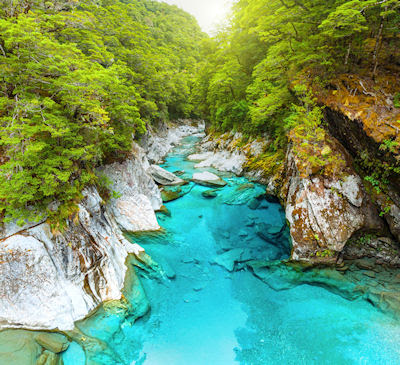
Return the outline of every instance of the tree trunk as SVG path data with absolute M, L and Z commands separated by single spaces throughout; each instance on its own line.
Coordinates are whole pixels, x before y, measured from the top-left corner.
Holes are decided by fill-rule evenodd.
M 347 52 L 345 58 L 345 63 L 344 63 L 346 67 L 348 64 L 349 58 L 351 51 L 352 42 L 350 39 L 348 46 Z
M 373 79 L 375 79 L 378 65 L 378 55 L 380 47 L 381 39 L 383 31 L 384 25 L 384 21 L 383 17 L 381 17 L 379 29 L 376 39 L 376 41 L 373 54 L 373 60 L 374 64 L 373 73 Z

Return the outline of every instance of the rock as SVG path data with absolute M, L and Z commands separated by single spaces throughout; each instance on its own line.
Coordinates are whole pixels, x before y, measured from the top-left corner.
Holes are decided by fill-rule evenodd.
M 244 185 L 239 185 L 233 190 L 229 190 L 223 191 L 223 203 L 230 205 L 241 205 L 250 204 L 254 199 L 259 201 L 259 197 L 265 194 L 265 189 L 259 185 L 255 186 L 254 184 L 242 184 Z
M 158 210 L 161 206 L 162 202 L 159 190 L 152 177 L 147 171 L 150 167 L 147 157 L 144 150 L 136 144 L 134 142 L 132 152 L 129 158 L 122 162 L 118 162 L 104 166 L 98 169 L 98 173 L 106 176 L 111 182 L 110 188 L 121 196 L 117 199 L 113 199 L 111 203 L 118 201 L 118 199 L 123 200 L 130 197 L 134 197 L 140 194 L 145 195 L 149 200 L 154 210 Z
M 280 237 L 284 230 L 285 226 L 278 226 L 262 223 L 257 223 L 256 226 L 255 230 L 257 235 L 261 238 L 265 240 L 273 243 Z
M 241 175 L 244 169 L 244 165 L 246 162 L 246 156 L 239 152 L 228 152 L 228 151 L 210 152 L 212 151 L 199 154 L 195 154 L 188 156 L 188 159 L 194 161 L 202 161 L 195 165 L 195 168 L 200 168 L 213 167 L 218 170 L 221 171 L 231 172 L 237 175 Z
M 161 206 L 158 212 L 159 213 L 160 213 L 166 216 L 171 217 L 171 213 L 165 205 L 164 205 L 162 206 Z
M 122 198 L 117 199 L 113 204 L 112 207 L 113 214 L 121 229 L 127 232 L 154 231 L 158 230 L 161 228 L 158 223 L 154 210 L 149 199 L 144 194 L 136 194 L 135 196 Z
M 162 185 L 171 186 L 182 185 L 186 183 L 185 180 L 179 178 L 172 173 L 166 170 L 159 166 L 155 165 L 151 165 L 149 169 L 147 171 L 153 178 L 158 184 Z
M 252 200 L 248 202 L 248 207 L 253 210 L 259 209 L 257 208 L 260 206 L 261 202 L 259 199 L 253 198 Z
M 99 168 L 98 173 L 106 176 L 112 183 L 110 189 L 118 193 L 118 196 L 110 199 L 109 206 L 111 213 L 122 230 L 130 232 L 156 230 L 160 229 L 154 211 L 160 209 L 162 202 L 161 196 L 158 188 L 153 179 L 147 171 L 150 167 L 146 156 L 143 150 L 138 145 L 134 144 L 132 154 L 128 159 L 121 163 L 118 162 Z
M 196 261 L 192 258 L 185 258 L 181 260 L 183 261 L 182 262 L 186 264 L 194 263 Z
M 369 271 L 373 270 L 374 266 L 374 265 L 371 261 L 362 259 L 363 260 L 357 260 L 355 263 L 357 267 L 363 270 L 367 270 Z
M 350 159 L 338 142 L 332 139 L 331 148 L 343 161 L 347 161 L 342 173 L 343 177 L 316 175 L 304 176 L 304 161 L 300 160 L 292 150 L 288 150 L 286 179 L 281 189 L 281 197 L 286 203 L 286 217 L 289 223 L 293 246 L 292 259 L 297 260 L 318 260 L 316 252 L 324 251 L 328 255 L 332 255 L 332 258 L 344 249 L 347 242 L 361 228 L 379 231 L 384 229 L 383 222 L 364 191 L 362 180 L 352 169 Z
M 376 237 L 375 235 L 367 234 L 361 234 L 350 239 L 345 246 L 343 253 L 346 260 L 355 260 L 365 258 L 372 258 L 376 259 L 376 262 L 382 265 L 384 263 L 391 266 L 400 267 L 400 247 L 394 240 L 388 237 Z
M 191 191 L 192 187 L 192 186 L 188 185 L 186 186 L 164 186 L 161 191 L 161 195 L 164 203 L 172 201 L 177 199 L 187 194 Z
M 173 201 L 181 197 L 181 195 L 179 190 L 171 190 L 163 189 L 161 192 L 162 199 L 164 203 L 168 202 Z
M 60 356 L 54 353 L 47 350 L 45 350 L 40 356 L 37 361 L 36 364 L 37 365 L 61 365 L 63 364 L 62 360 Z
M 68 340 L 64 335 L 51 333 L 40 333 L 35 337 L 35 341 L 45 349 L 57 354 L 64 351 L 68 348 L 69 344 Z
M 162 124 L 157 127 L 157 133 L 150 127 L 149 127 L 146 135 L 142 137 L 140 143 L 146 152 L 149 160 L 153 163 L 161 163 L 163 158 L 167 155 L 174 146 L 184 137 L 201 133 L 204 131 L 205 123 L 201 121 L 196 125 L 192 125 L 191 121 L 187 120 L 180 120 L 180 124 Z
M 234 268 L 236 262 L 240 262 L 242 255 L 244 251 L 242 248 L 236 248 L 217 256 L 214 260 L 214 262 L 232 272 Z
M 158 263 L 161 265 L 163 273 L 164 273 L 166 277 L 170 279 L 174 279 L 176 277 L 176 273 L 174 270 L 167 261 L 168 260 L 162 259 L 158 259 Z
M 19 330 L 5 330 L 0 332 L 0 364 L 9 365 L 36 365 L 36 361 L 42 351 L 42 347 L 35 342 L 34 338 L 35 334 L 31 331 Z
M 221 187 L 227 185 L 226 181 L 225 181 L 216 175 L 207 171 L 206 172 L 198 173 L 193 174 L 192 181 L 198 184 L 206 186 L 209 186 L 214 187 L 212 186 Z
M 216 198 L 218 196 L 217 189 L 213 189 L 211 190 L 207 190 L 202 192 L 202 196 L 206 198 L 211 198 L 209 199 Z
M 376 276 L 375 272 L 371 271 L 364 271 L 363 274 L 371 278 L 376 278 Z
M 205 288 L 205 284 L 203 283 L 198 283 L 200 284 L 196 284 L 193 288 L 194 291 L 198 292 L 204 289 Z
M 127 267 L 124 265 L 129 252 L 138 256 L 143 250 L 140 246 L 127 242 L 108 207 L 103 207 L 103 201 L 95 189 L 91 187 L 83 192 L 85 197 L 79 205 L 79 212 L 68 224 L 64 232 L 53 232 L 48 224 L 43 223 L 4 239 L 0 247 L 0 328 L 9 327 L 22 327 L 31 329 L 68 330 L 73 328 L 75 322 L 85 317 L 103 301 L 117 300 L 121 298 Z
M 245 230 L 240 230 L 239 233 L 239 237 L 242 237 L 243 238 L 248 236 L 248 232 Z

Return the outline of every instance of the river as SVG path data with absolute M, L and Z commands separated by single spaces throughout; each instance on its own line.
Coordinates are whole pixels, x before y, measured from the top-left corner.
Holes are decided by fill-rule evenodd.
M 218 173 L 228 182 L 227 186 L 219 190 L 216 198 L 205 198 L 201 193 L 211 189 L 192 183 L 186 187 L 189 192 L 184 196 L 165 205 L 172 215 L 158 214 L 159 223 L 165 230 L 161 234 L 138 235 L 129 237 L 144 247 L 147 253 L 170 273 L 170 279 L 156 280 L 143 273 L 141 281 L 151 306 L 149 314 L 133 323 L 119 313 L 105 311 L 78 325 L 85 334 L 101 339 L 107 344 L 114 356 L 100 352 L 90 362 L 102 364 L 204 365 L 244 364 L 248 365 L 285 364 L 400 364 L 400 332 L 398 323 L 363 300 L 349 301 L 318 286 L 302 285 L 286 290 L 275 290 L 254 276 L 246 264 L 247 260 L 280 260 L 289 257 L 290 247 L 287 230 L 276 236 L 275 243 L 256 233 L 267 223 L 273 226 L 285 226 L 284 212 L 279 204 L 255 198 L 266 189 L 256 184 L 250 185 L 246 178 Z M 172 172 L 184 171 L 183 178 L 190 178 L 195 170 L 195 162 L 188 161 L 186 157 L 193 152 L 199 138 L 191 136 L 186 138 L 169 154 L 163 167 Z M 77 343 L 73 343 L 63 355 L 65 365 L 85 364 L 84 353 Z M 241 258 L 231 272 L 228 251 Z

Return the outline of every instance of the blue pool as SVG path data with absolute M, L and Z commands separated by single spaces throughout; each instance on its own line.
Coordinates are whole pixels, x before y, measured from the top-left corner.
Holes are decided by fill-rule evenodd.
M 349 301 L 320 287 L 303 285 L 287 290 L 276 291 L 253 275 L 246 265 L 247 260 L 278 260 L 287 258 L 290 253 L 290 244 L 286 229 L 273 240 L 264 238 L 260 232 L 266 224 L 282 228 L 285 224 L 284 213 L 279 204 L 256 198 L 266 190 L 262 186 L 251 184 L 244 178 L 226 175 L 220 175 L 228 182 L 227 186 L 216 192 L 216 198 L 206 198 L 201 194 L 211 188 L 192 184 L 186 195 L 165 205 L 172 215 L 158 214 L 159 222 L 164 229 L 163 234 L 131 236 L 130 239 L 142 245 L 151 257 L 169 272 L 169 279 L 158 279 L 139 273 L 143 287 L 151 306 L 150 313 L 133 323 L 122 311 L 101 309 L 91 318 L 77 325 L 84 334 L 101 340 L 104 346 L 87 354 L 87 364 L 202 365 L 244 364 L 249 365 L 280 364 L 400 364 L 400 327 L 398 322 L 374 308 L 371 304 L 363 300 Z M 168 157 L 163 167 L 171 171 L 185 171 L 184 177 L 191 178 L 195 163 L 186 159 L 197 141 L 195 137 L 187 137 Z M 85 355 L 79 344 L 74 344 L 62 355 L 65 365 L 85 364 Z

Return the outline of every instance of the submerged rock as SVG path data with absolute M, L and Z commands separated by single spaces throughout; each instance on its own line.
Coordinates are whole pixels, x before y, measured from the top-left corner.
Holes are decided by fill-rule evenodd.
M 35 341 L 45 349 L 57 354 L 64 351 L 68 348 L 69 344 L 68 340 L 64 335 L 52 333 L 40 333 L 35 337 Z
M 215 263 L 227 269 L 227 270 L 232 272 L 234 269 L 235 263 L 240 262 L 244 251 L 244 249 L 240 248 L 236 248 L 217 256 L 214 260 Z
M 282 234 L 285 228 L 285 225 L 280 225 L 280 226 L 263 223 L 258 223 L 257 225 L 256 223 L 255 231 L 258 236 L 263 239 L 270 242 L 274 243 Z
M 42 347 L 34 340 L 35 333 L 23 330 L 5 330 L 0 332 L 0 364 L 9 365 L 36 365 L 36 362 L 42 351 Z
M 179 178 L 172 173 L 166 170 L 159 166 L 155 165 L 151 165 L 149 169 L 147 170 L 156 182 L 161 185 L 171 186 L 178 185 L 182 185 L 186 183 L 183 179 Z
M 40 355 L 36 363 L 36 365 L 61 365 L 63 364 L 62 360 L 60 356 L 50 351 L 46 350 Z
M 164 186 L 161 191 L 161 195 L 164 203 L 172 201 L 177 199 L 187 194 L 191 191 L 192 187 L 192 186 L 188 185 L 186 186 L 175 186 L 177 187 L 169 186 Z
M 217 189 L 213 189 L 211 190 L 207 190 L 202 192 L 202 196 L 206 198 L 211 198 L 209 199 L 216 198 L 218 195 L 218 191 Z
M 213 187 L 214 186 L 218 187 L 222 187 L 227 185 L 226 181 L 225 181 L 218 176 L 210 172 L 206 171 L 205 172 L 193 174 L 192 181 L 200 185 L 209 186 Z
M 223 203 L 230 205 L 241 205 L 248 204 L 250 208 L 253 203 L 254 205 L 253 201 L 257 202 L 256 210 L 261 203 L 262 197 L 265 193 L 265 189 L 259 185 L 249 184 L 243 184 L 237 186 L 234 190 L 226 191 L 223 197 Z

